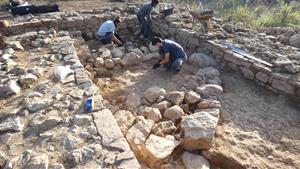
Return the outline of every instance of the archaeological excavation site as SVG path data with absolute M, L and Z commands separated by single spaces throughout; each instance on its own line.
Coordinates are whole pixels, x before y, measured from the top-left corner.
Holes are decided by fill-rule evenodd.
M 9 26 L 1 30 L 5 45 L 1 44 L 0 57 L 0 169 L 195 169 L 300 169 L 300 31 L 275 27 L 256 30 L 249 29 L 241 24 L 227 23 L 217 19 L 212 20 L 212 29 L 208 32 L 203 28 L 203 24 L 193 18 L 189 11 L 176 6 L 172 15 L 163 18 L 157 13 L 153 14 L 153 34 L 164 39 L 171 39 L 182 45 L 188 56 L 179 73 L 168 72 L 162 67 L 154 70 L 152 67 L 161 57 L 157 49 L 150 42 L 135 35 L 141 29 L 135 13 L 141 4 L 123 4 L 118 6 L 76 11 L 64 11 L 34 15 L 18 16 L 8 20 Z M 122 47 L 112 44 L 104 45 L 95 37 L 95 33 L 102 22 L 120 16 L 122 20 L 119 33 L 126 42 Z M 158 9 L 167 9 L 169 4 L 159 3 Z

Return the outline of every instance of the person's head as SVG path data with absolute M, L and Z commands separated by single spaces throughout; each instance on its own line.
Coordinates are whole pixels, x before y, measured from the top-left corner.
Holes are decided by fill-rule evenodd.
M 157 0 L 152 0 L 151 3 L 152 6 L 155 7 L 159 4 L 159 1 Z
M 120 18 L 118 16 L 114 21 L 114 25 L 118 28 L 120 26 L 121 22 Z
M 152 45 L 159 49 L 160 48 L 162 43 L 162 39 L 158 37 L 154 37 L 152 40 Z

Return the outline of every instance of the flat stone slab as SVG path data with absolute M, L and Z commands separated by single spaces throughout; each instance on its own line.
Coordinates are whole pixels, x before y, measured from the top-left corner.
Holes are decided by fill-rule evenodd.
M 112 114 L 110 110 L 106 109 L 103 109 L 103 110 L 96 112 L 92 114 L 93 116 L 94 122 L 96 126 L 100 136 L 102 139 L 101 141 L 103 150 L 106 151 L 106 156 L 111 159 L 115 159 L 107 163 L 106 165 L 110 166 L 109 165 L 113 166 L 117 168 L 128 169 L 139 169 L 141 168 L 136 158 L 130 148 L 119 127 Z

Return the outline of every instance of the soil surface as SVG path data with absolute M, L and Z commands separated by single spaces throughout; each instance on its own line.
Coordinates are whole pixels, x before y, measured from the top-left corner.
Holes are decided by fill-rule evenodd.
M 294 101 L 282 95 L 275 94 L 263 88 L 258 86 L 253 82 L 245 79 L 238 73 L 228 70 L 224 70 L 221 77 L 223 82 L 224 92 L 224 96 L 221 100 L 222 108 L 222 121 L 218 128 L 217 135 L 212 151 L 216 153 L 216 158 L 214 162 L 219 164 L 225 168 L 235 168 L 276 169 L 300 169 L 300 109 Z

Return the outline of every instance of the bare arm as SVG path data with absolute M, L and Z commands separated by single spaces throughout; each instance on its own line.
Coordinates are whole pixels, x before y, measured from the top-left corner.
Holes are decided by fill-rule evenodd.
M 169 63 L 170 59 L 170 53 L 166 53 L 164 56 L 164 58 L 158 63 L 160 64 L 164 64 Z
M 116 38 L 114 34 L 113 33 L 112 38 L 113 42 L 117 44 L 122 44 L 122 42 Z

